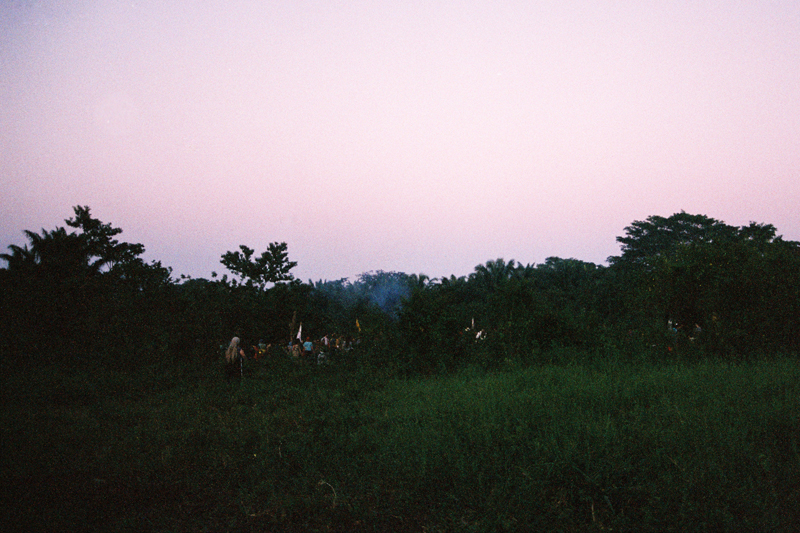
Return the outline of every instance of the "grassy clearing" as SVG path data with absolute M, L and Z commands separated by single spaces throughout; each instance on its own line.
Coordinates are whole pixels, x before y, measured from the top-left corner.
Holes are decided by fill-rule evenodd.
M 380 448 L 392 450 L 395 458 L 385 473 L 401 470 L 399 478 L 410 482 L 408 493 L 446 506 L 448 515 L 462 513 L 464 522 L 473 522 L 485 528 L 526 526 L 578 528 L 591 524 L 597 527 L 671 529 L 697 529 L 701 524 L 713 529 L 778 528 L 786 525 L 800 500 L 800 486 L 792 478 L 800 473 L 798 449 L 798 369 L 794 362 L 734 366 L 708 363 L 689 367 L 607 368 L 551 367 L 485 376 L 462 375 L 446 379 L 413 383 L 392 383 L 381 395 L 388 432 L 382 434 Z
M 449 377 L 400 380 L 369 370 L 299 367 L 284 359 L 253 365 L 242 382 L 226 382 L 217 369 L 171 365 L 145 368 L 134 374 L 85 369 L 44 368 L 5 376 L 2 395 L 2 520 L 7 530 L 168 531 L 385 531 L 666 530 L 800 530 L 800 366 L 795 358 L 761 362 L 631 366 L 610 364 L 549 366 L 486 374 L 469 370 Z

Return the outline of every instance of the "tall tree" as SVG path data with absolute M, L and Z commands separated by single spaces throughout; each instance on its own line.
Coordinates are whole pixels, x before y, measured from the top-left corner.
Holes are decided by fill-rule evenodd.
M 286 242 L 274 242 L 269 244 L 268 249 L 257 258 L 253 258 L 254 250 L 244 245 L 240 245 L 240 251 L 232 252 L 226 252 L 222 257 L 220 262 L 229 270 L 240 278 L 240 283 L 256 287 L 263 290 L 267 284 L 294 280 L 294 276 L 289 271 L 298 264 L 293 261 L 289 261 Z
M 69 232 L 63 227 L 39 233 L 24 231 L 30 242 L 25 247 L 9 246 L 11 253 L 0 256 L 9 262 L 3 274 L 3 308 L 13 309 L 14 320 L 4 320 L 2 326 L 6 333 L 15 334 L 24 331 L 29 343 L 52 357 L 58 352 L 98 354 L 98 345 L 110 352 L 112 344 L 118 355 L 124 353 L 124 345 L 141 345 L 146 337 L 164 338 L 164 325 L 158 322 L 157 308 L 162 305 L 159 290 L 170 284 L 170 271 L 156 262 L 147 266 L 139 256 L 144 252 L 144 245 L 119 242 L 115 237 L 123 231 L 93 218 L 88 207 L 75 206 L 75 218 L 66 220 L 67 225 L 79 231 Z
M 84 243 L 84 250 L 86 261 L 95 272 L 112 270 L 119 265 L 135 262 L 145 249 L 143 244 L 121 243 L 113 237 L 123 232 L 120 228 L 115 228 L 109 223 L 104 223 L 97 219 L 92 217 L 88 206 L 74 206 L 75 217 L 66 220 L 67 225 L 79 230 Z
M 475 267 L 474 272 L 470 275 L 469 279 L 485 290 L 495 290 L 506 281 L 511 278 L 515 271 L 516 263 L 513 258 L 507 262 L 501 258 L 494 260 L 489 260 L 483 265 L 479 265 Z
M 747 226 L 730 226 L 708 217 L 681 212 L 668 218 L 650 217 L 644 222 L 638 221 L 626 228 L 627 236 L 617 238 L 623 245 L 622 257 L 609 259 L 616 277 L 619 308 L 655 337 L 665 334 L 667 321 L 690 334 L 698 328 L 704 332 L 702 343 L 694 342 L 692 346 L 701 345 L 718 354 L 743 354 L 762 349 L 793 349 L 798 345 L 797 314 L 798 276 L 792 272 L 800 269 L 798 244 L 783 240 L 772 225 L 752 222 Z M 664 337 L 665 343 L 672 337 Z
M 625 229 L 626 236 L 617 237 L 617 241 L 621 243 L 622 256 L 608 258 L 610 264 L 644 265 L 651 258 L 672 251 L 677 247 L 691 243 L 708 243 L 728 240 L 736 235 L 736 228 L 704 215 L 693 215 L 682 211 L 667 218 L 659 216 L 650 216 L 644 221 L 635 221 Z

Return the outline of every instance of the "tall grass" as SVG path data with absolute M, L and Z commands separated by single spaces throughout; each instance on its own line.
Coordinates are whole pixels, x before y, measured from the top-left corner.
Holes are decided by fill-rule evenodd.
M 491 527 L 520 525 L 550 528 L 553 524 L 624 528 L 678 529 L 704 527 L 729 529 L 778 527 L 797 520 L 798 489 L 800 412 L 797 364 L 790 362 L 734 366 L 708 363 L 693 366 L 588 368 L 582 366 L 541 368 L 486 376 L 463 374 L 456 377 L 412 383 L 393 383 L 379 395 L 388 431 L 378 434 L 381 449 L 391 450 L 384 467 L 387 478 L 398 470 L 409 484 L 407 493 L 446 506 L 449 514 L 463 513 L 463 521 Z
M 302 531 L 385 531 L 670 530 L 800 530 L 800 369 L 795 358 L 735 364 L 712 362 L 667 365 L 583 364 L 554 365 L 492 373 L 466 370 L 454 376 L 399 380 L 366 366 L 359 368 L 297 366 L 283 358 L 251 364 L 243 381 L 226 381 L 218 368 L 169 364 L 147 367 L 135 373 L 51 367 L 3 377 L 2 444 L 2 520 L 7 530 Z

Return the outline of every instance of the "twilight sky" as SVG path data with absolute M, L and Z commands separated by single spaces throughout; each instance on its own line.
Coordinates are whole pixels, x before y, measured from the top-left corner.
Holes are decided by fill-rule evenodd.
M 525 1 L 198 1 L 0 0 L 0 249 L 28 243 L 21 231 L 63 226 L 74 205 L 89 205 L 96 217 L 123 229 L 121 240 L 145 244 L 145 257 L 197 278 L 225 272 L 219 256 L 243 243 L 261 253 L 271 241 L 285 241 L 300 280 L 338 279 L 377 269 L 441 276 L 469 274 L 477 265 L 499 257 L 528 264 L 553 256 L 603 263 L 620 249 L 615 240 L 632 221 L 683 210 L 742 226 L 752 221 L 774 224 L 786 239 L 800 240 L 800 5 L 797 0 L 673 2 Z

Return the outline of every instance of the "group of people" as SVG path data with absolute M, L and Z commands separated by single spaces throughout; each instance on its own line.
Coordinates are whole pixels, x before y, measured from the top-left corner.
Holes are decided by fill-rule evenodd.
M 293 359 L 310 363 L 315 362 L 320 365 L 329 362 L 332 357 L 338 352 L 346 352 L 352 349 L 353 345 L 358 342 L 349 337 L 334 335 L 326 335 L 314 342 L 310 337 L 306 337 L 302 343 L 300 338 L 293 339 L 286 348 L 287 352 Z
M 326 335 L 314 342 L 310 336 L 306 337 L 304 342 L 299 338 L 293 339 L 282 350 L 294 360 L 311 364 L 315 363 L 319 365 L 326 364 L 339 353 L 349 352 L 358 341 L 352 338 L 339 335 Z M 268 356 L 273 344 L 265 344 L 263 340 L 247 349 L 239 337 L 235 335 L 225 351 L 226 374 L 230 378 L 243 376 L 243 360 L 248 359 L 257 360 Z

